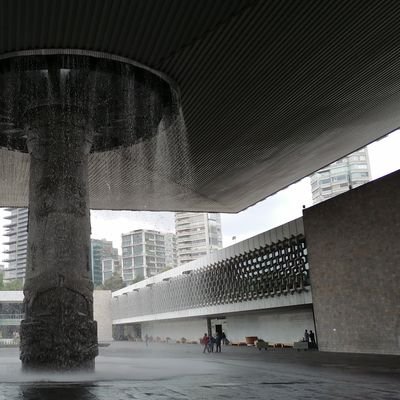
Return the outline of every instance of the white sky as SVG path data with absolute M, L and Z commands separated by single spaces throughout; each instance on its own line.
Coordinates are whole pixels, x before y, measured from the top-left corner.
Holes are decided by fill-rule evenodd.
M 307 207 L 312 205 L 310 179 L 306 178 L 297 183 L 238 214 L 221 214 L 222 223 L 223 243 L 224 247 L 228 246 L 233 243 L 232 237 L 236 236 L 237 242 L 245 239 L 301 216 L 303 204 Z M 153 229 L 161 231 L 174 232 L 174 214 L 170 212 L 141 212 L 119 211 L 91 211 L 92 238 L 112 240 L 114 247 L 121 247 L 121 234 L 137 229 Z M 370 160 L 372 179 L 376 179 L 400 168 L 400 130 L 368 146 Z M 0 208 L 0 230 L 1 236 L 5 221 L 3 220 L 4 210 Z M 0 247 L 1 253 L 4 248 L 2 244 L 8 240 L 2 236 Z M 2 254 L 1 259 L 7 258 Z

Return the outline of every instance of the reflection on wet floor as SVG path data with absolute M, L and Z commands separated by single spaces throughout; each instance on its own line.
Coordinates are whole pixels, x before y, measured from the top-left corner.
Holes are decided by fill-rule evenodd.
M 0 400 L 108 400 L 112 399 L 121 400 L 144 399 L 159 400 L 192 400 L 209 399 L 216 400 L 237 399 L 272 399 L 279 400 L 322 399 L 383 400 L 400 399 L 400 365 L 398 356 L 355 355 L 286 351 L 276 351 L 260 352 L 254 348 L 227 347 L 219 354 L 203 354 L 201 346 L 163 344 L 146 347 L 143 343 L 127 342 L 117 342 L 102 350 L 96 362 L 96 371 L 92 373 L 22 373 L 17 349 L 0 349 Z
M 15 384 L 0 384 L 1 394 L 0 399 L 33 400 L 90 400 L 99 399 L 91 391 L 94 386 L 86 384 L 85 385 L 77 384 L 61 384 L 53 383 L 45 384 L 36 383 L 32 384 L 25 384 L 21 385 Z
M 62 383 L 54 382 L 38 383 L 21 384 L 17 383 L 0 383 L 0 399 L 15 400 L 112 400 L 150 399 L 154 400 L 161 399 L 165 400 L 174 399 L 195 399 L 202 398 L 201 393 L 195 394 L 187 387 L 182 391 L 175 389 L 174 384 L 166 385 L 157 383 L 119 382 L 97 383 L 74 383 L 68 382 Z M 197 389 L 201 392 L 205 390 L 210 393 L 210 388 L 200 385 Z M 214 395 L 219 395 L 215 391 Z

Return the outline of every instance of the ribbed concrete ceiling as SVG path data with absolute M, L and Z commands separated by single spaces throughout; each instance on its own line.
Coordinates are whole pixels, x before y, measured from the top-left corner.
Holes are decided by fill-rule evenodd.
M 0 54 L 29 49 L 81 49 L 109 53 L 134 60 L 166 74 L 179 85 L 187 133 L 186 153 L 189 179 L 174 179 L 172 174 L 156 174 L 120 154 L 93 154 L 90 163 L 91 208 L 111 209 L 184 210 L 237 212 L 249 206 L 348 153 L 397 128 L 400 120 L 400 1 L 322 1 L 180 0 L 59 0 L 9 1 L 0 2 Z M 29 160 L 26 154 L 0 149 L 0 206 L 26 206 L 28 198 Z

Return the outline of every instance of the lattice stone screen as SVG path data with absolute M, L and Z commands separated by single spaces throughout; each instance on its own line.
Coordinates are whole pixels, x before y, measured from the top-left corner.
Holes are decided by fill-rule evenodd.
M 128 294 L 127 304 L 130 317 L 180 311 L 190 309 L 255 300 L 275 296 L 289 295 L 307 290 L 309 283 L 309 274 L 305 236 L 301 234 L 277 242 L 204 267 L 191 272 L 134 292 Z

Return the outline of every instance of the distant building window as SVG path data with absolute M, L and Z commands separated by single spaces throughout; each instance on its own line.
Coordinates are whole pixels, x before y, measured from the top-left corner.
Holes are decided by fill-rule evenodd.
M 340 175 L 332 177 L 332 182 L 336 182 L 346 180 L 347 182 L 348 176 L 346 175 Z
M 142 234 L 140 233 L 136 233 L 138 234 L 134 234 L 133 237 L 133 243 L 141 243 L 142 241 Z
M 356 179 L 366 177 L 368 177 L 368 173 L 366 172 L 362 172 L 358 173 L 352 173 L 352 178 Z
M 133 248 L 133 253 L 135 256 L 142 255 L 143 253 L 143 245 L 135 245 Z
M 122 239 L 122 246 L 126 246 L 131 244 L 131 236 L 123 236 Z
M 338 168 L 333 168 L 331 171 L 331 173 L 332 175 L 342 173 L 347 171 L 347 167 L 345 166 L 344 168 L 343 166 Z
M 132 247 L 130 246 L 128 247 L 123 247 L 122 250 L 122 255 L 124 256 L 128 256 L 132 255 Z
M 133 266 L 132 265 L 132 258 L 123 258 L 123 266 L 124 268 L 129 267 Z
M 134 257 L 134 267 L 141 266 L 143 266 L 143 256 L 137 256 L 139 257 Z

